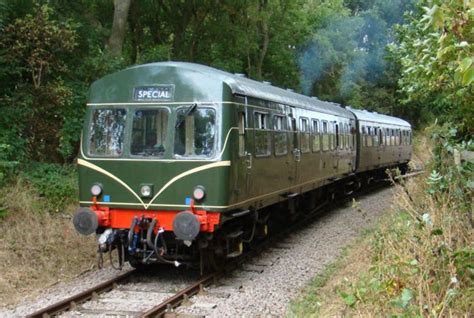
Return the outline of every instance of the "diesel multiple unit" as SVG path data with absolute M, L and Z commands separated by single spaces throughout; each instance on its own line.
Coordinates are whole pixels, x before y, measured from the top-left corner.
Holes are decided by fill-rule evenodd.
M 118 249 L 121 260 L 127 260 L 136 267 L 151 263 L 192 263 L 205 257 L 214 260 L 238 256 L 246 245 L 267 235 L 274 219 L 293 220 L 301 213 L 341 193 L 350 193 L 383 173 L 388 168 L 399 168 L 404 171 L 411 156 L 411 125 L 398 118 L 340 106 L 208 67 L 191 63 L 163 62 L 132 67 L 105 77 L 95 82 L 91 88 L 78 160 L 80 183 L 80 208 L 74 218 L 74 226 L 82 234 L 98 234 L 100 252 Z

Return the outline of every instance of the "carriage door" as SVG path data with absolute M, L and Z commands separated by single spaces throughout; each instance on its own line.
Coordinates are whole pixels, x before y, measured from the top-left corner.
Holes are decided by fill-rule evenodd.
M 300 137 L 298 131 L 297 124 L 297 120 L 295 110 L 292 106 L 289 110 L 290 111 L 289 116 L 290 121 L 289 125 L 290 127 L 291 135 L 289 139 L 290 145 L 290 149 L 291 151 L 289 155 L 290 156 L 289 161 L 289 174 L 290 186 L 295 186 L 298 182 L 298 176 L 299 164 L 301 160 Z
M 247 107 L 247 99 L 246 97 L 242 104 L 238 105 L 237 110 L 238 147 L 238 161 L 237 176 L 235 179 L 238 183 L 234 186 L 234 190 L 237 194 L 238 200 L 244 199 L 248 197 L 251 180 L 253 163 L 252 158 L 253 154 L 252 153 L 253 136 L 248 129 L 250 124 Z

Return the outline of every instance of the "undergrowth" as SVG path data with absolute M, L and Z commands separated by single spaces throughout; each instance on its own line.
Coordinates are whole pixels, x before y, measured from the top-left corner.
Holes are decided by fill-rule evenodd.
M 94 237 L 85 237 L 78 234 L 74 229 L 71 219 L 71 213 L 76 209 L 75 205 L 65 206 L 65 213 L 60 214 L 39 210 L 43 203 L 44 199 L 34 187 L 22 178 L 17 178 L 15 182 L 0 188 L 0 196 L 3 208 L 9 212 L 0 221 L 0 304 L 10 304 L 16 302 L 25 295 L 33 295 L 53 283 L 73 277 L 79 273 L 94 266 L 96 259 L 95 254 L 96 246 Z
M 72 214 L 77 208 L 77 175 L 73 166 L 38 163 L 21 167 L 21 173 L 16 173 L 9 168 L 15 164 L 10 162 L 4 167 L 3 182 L 0 187 L 0 304 L 13 304 L 25 295 L 33 295 L 50 284 L 73 277 L 96 264 L 95 252 L 96 248 L 94 237 L 85 237 L 78 234 L 74 229 L 71 219 Z
M 343 300 L 356 314 L 363 315 L 376 314 L 401 316 L 425 316 L 440 317 L 448 315 L 460 316 L 467 315 L 472 312 L 474 261 L 472 210 L 472 194 L 473 186 L 472 163 L 465 162 L 458 165 L 454 164 L 454 151 L 472 148 L 472 142 L 455 143 L 456 131 L 446 127 L 431 129 L 433 148 L 433 161 L 425 167 L 430 173 L 424 178 L 398 183 L 398 194 L 392 220 L 383 224 L 374 234 L 371 245 L 372 265 L 368 271 L 361 274 L 357 280 L 348 282 L 339 289 L 339 294 Z
M 37 202 L 40 205 L 37 211 L 46 211 L 52 213 L 63 212 L 63 210 L 67 205 L 77 201 L 78 192 L 77 172 L 74 165 L 65 165 L 45 163 L 31 163 L 27 168 L 23 170 L 19 177 L 24 180 L 35 189 L 39 199 Z
M 424 159 L 426 175 L 397 184 L 393 209 L 372 235 L 366 257 L 372 260 L 366 269 L 348 278 L 339 279 L 336 287 L 329 291 L 318 290 L 329 295 L 311 295 L 316 299 L 324 299 L 339 298 L 339 306 L 334 306 L 333 300 L 320 304 L 317 308 L 335 307 L 331 315 L 374 317 L 384 316 L 401 317 L 420 317 L 469 316 L 473 311 L 472 300 L 474 296 L 473 282 L 474 274 L 473 223 L 472 215 L 473 199 L 473 164 L 466 161 L 456 166 L 453 155 L 455 150 L 473 150 L 473 141 L 461 142 L 456 141 L 456 130 L 444 126 L 430 129 L 431 142 L 418 142 L 417 156 Z M 320 315 L 314 304 L 299 311 L 305 316 Z M 426 156 L 430 156 L 431 160 L 427 163 Z

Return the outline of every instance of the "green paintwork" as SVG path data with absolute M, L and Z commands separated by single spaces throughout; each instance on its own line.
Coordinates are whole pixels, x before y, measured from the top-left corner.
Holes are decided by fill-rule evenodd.
M 325 151 L 310 151 L 298 157 L 293 150 L 301 149 L 300 118 L 316 119 L 356 126 L 355 117 L 352 112 L 336 105 L 311 98 L 204 66 L 189 63 L 165 62 L 133 67 L 107 76 L 95 82 L 91 88 L 88 110 L 85 118 L 83 139 L 80 158 L 108 172 L 121 180 L 139 195 L 141 184 L 153 184 L 154 195 L 172 179 L 195 168 L 230 160 L 230 166 L 220 166 L 188 175 L 172 183 L 155 200 L 148 210 L 186 210 L 185 197 L 191 197 L 193 188 L 199 184 L 205 187 L 206 195 L 203 201 L 195 204 L 209 211 L 225 211 L 240 208 L 261 207 L 285 200 L 284 194 L 305 192 L 331 182 L 335 178 L 341 178 L 355 170 L 356 150 L 358 145 Z M 167 135 L 167 149 L 173 149 L 176 108 L 187 107 L 194 103 L 213 107 L 216 111 L 216 147 L 213 157 L 204 159 L 180 160 L 174 157 L 171 151 L 167 152 L 162 160 L 132 157 L 127 150 L 130 138 L 132 116 L 127 116 L 128 132 L 125 139 L 125 151 L 120 158 L 95 158 L 87 155 L 87 146 L 92 110 L 98 107 L 110 108 L 114 107 L 125 108 L 128 112 L 138 108 L 168 107 L 170 111 Z M 81 205 L 87 206 L 91 200 L 90 187 L 95 183 L 102 184 L 104 191 L 98 201 L 103 201 L 105 196 L 109 196 L 111 202 L 102 204 L 122 208 L 144 209 L 135 196 L 115 180 L 86 166 L 79 165 Z M 255 156 L 255 112 L 263 112 L 268 115 L 272 150 L 270 156 L 260 157 Z M 134 87 L 174 84 L 174 97 L 171 101 L 140 102 L 133 99 Z M 287 122 L 288 151 L 286 155 L 274 156 L 273 115 L 284 115 Z M 247 124 L 243 137 L 246 154 L 239 155 L 239 113 L 245 113 Z M 297 129 L 291 129 L 291 117 L 297 120 Z M 310 144 L 320 136 L 311 135 Z M 150 199 L 143 199 L 146 205 Z

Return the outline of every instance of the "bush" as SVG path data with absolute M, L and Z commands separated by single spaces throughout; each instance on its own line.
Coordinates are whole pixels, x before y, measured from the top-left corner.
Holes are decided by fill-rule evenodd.
M 25 179 L 29 184 L 33 186 L 42 200 L 41 204 L 43 205 L 44 210 L 51 212 L 61 212 L 69 204 L 74 202 L 77 198 L 78 189 L 77 174 L 75 167 L 71 165 L 67 165 L 40 163 L 32 163 L 30 167 L 21 174 L 21 178 Z

